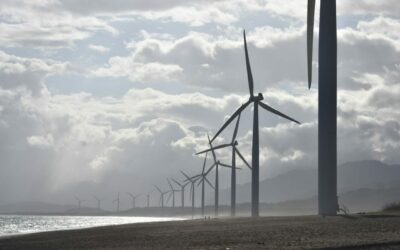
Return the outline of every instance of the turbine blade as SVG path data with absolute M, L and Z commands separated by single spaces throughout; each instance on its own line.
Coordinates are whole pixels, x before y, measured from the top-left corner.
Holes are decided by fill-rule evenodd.
M 231 168 L 233 167 L 227 164 L 221 163 L 220 161 L 219 165 L 223 167 L 230 168 Z
M 178 185 L 182 187 L 182 184 L 178 182 L 178 181 L 173 178 L 171 178 L 172 180 L 173 181 Z
M 238 149 L 236 148 L 235 147 L 235 152 L 238 154 L 241 159 L 250 170 L 252 170 L 252 168 L 249 164 L 245 159 Z
M 180 171 L 189 181 L 190 178 L 186 173 L 181 170 Z
M 222 144 L 214 147 L 210 147 L 209 149 L 201 151 L 195 154 L 197 155 L 205 153 L 210 151 L 219 149 L 224 148 L 232 145 L 230 144 Z
M 214 190 L 215 188 L 209 180 L 205 177 L 205 180 Z
M 238 130 L 239 123 L 241 115 L 242 114 L 239 114 L 237 120 L 235 127 L 235 128 L 232 139 L 231 143 L 233 144 L 236 138 Z
M 207 172 L 203 174 L 204 177 L 209 174 L 212 169 L 218 164 L 216 163 L 214 163 L 214 164 L 210 166 L 210 167 L 207 171 Z
M 266 104 L 262 102 L 259 102 L 260 106 L 267 110 L 268 111 L 269 111 L 277 115 L 287 119 L 294 122 L 298 124 L 302 124 L 301 123 L 294 119 L 274 109 Z
M 205 177 L 201 178 L 197 185 L 198 187 L 203 181 L 204 183 L 204 178 Z
M 254 87 L 252 74 L 251 69 L 248 52 L 247 46 L 246 35 L 245 30 L 243 31 L 244 43 L 245 53 L 246 65 L 248 80 L 250 96 L 253 97 L 254 95 Z
M 312 64 L 313 44 L 314 23 L 315 7 L 315 0 L 308 0 L 307 15 L 307 55 L 308 75 L 308 85 L 309 89 L 311 88 L 312 76 Z
M 203 166 L 202 173 L 203 174 L 205 169 L 207 158 L 207 152 L 204 158 Z
M 214 148 L 212 147 L 212 143 L 208 134 L 207 133 L 209 145 L 212 152 L 213 158 L 215 163 L 217 161 L 216 158 L 215 151 L 214 153 Z
M 172 194 L 171 192 L 167 198 L 167 201 L 165 202 L 169 202 L 170 198 L 171 200 Z
M 159 187 L 155 185 L 156 189 L 161 193 L 163 193 L 160 188 L 157 188 Z
M 233 119 L 241 113 L 251 102 L 251 100 L 248 100 L 248 101 L 240 106 L 231 116 L 223 125 L 220 129 L 214 136 L 211 140 L 212 143 L 218 135 L 231 123 Z
M 172 191 L 173 189 L 173 187 L 169 179 L 167 178 L 168 183 L 171 189 Z

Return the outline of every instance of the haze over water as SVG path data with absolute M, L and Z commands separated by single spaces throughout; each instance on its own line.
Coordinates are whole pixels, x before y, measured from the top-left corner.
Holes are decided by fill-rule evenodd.
M 182 220 L 181 218 L 153 217 L 136 217 L 120 216 L 122 217 L 114 216 L 46 216 L 24 215 L 0 215 L 0 237 L 3 236 L 21 234 L 49 231 L 64 230 L 94 227 L 112 225 L 118 225 L 134 223 L 140 223 L 162 221 Z

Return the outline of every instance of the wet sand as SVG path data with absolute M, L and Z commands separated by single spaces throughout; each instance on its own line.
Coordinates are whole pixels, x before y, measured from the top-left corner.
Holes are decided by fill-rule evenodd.
M 7 249 L 283 249 L 336 248 L 359 249 L 400 249 L 400 215 L 358 215 L 346 217 L 341 216 L 324 218 L 317 216 L 271 217 L 261 217 L 257 219 L 247 218 L 237 218 L 233 219 L 223 218 L 207 220 L 201 219 L 182 221 L 133 224 L 116 226 L 110 226 L 86 229 L 48 232 L 16 236 L 0 239 L 0 249 Z

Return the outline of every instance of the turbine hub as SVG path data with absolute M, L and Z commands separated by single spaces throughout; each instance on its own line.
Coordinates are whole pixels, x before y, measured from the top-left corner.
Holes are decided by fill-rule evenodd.
M 238 143 L 235 139 L 234 145 L 237 146 L 238 144 Z
M 263 95 L 261 94 L 263 93 L 258 93 L 258 95 L 256 96 L 251 96 L 250 99 L 252 101 L 260 101 L 264 99 Z

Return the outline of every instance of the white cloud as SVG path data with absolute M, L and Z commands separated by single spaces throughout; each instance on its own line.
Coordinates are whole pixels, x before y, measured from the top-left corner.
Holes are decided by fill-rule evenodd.
M 87 190 L 86 196 L 106 189 L 110 192 L 132 189 L 150 190 L 153 183 L 164 183 L 167 176 L 175 175 L 181 167 L 192 173 L 199 172 L 202 160 L 192 154 L 207 146 L 206 132 L 213 134 L 228 116 L 248 98 L 241 25 L 250 26 L 247 30 L 249 50 L 256 90 L 263 93 L 266 103 L 301 121 L 302 125 L 293 124 L 260 109 L 261 179 L 294 168 L 316 166 L 317 138 L 317 92 L 314 87 L 310 92 L 306 89 L 304 8 L 306 1 L 287 4 L 276 1 L 195 1 L 113 1 L 2 1 L 0 12 L 2 16 L 0 46 L 7 47 L 7 52 L 0 52 L 0 152 L 3 166 L 0 170 L 0 195 L 6 201 L 30 198 L 42 198 L 52 192 L 66 191 L 69 196 L 76 190 Z M 345 161 L 375 158 L 391 163 L 399 163 L 399 110 L 400 80 L 398 19 L 394 16 L 374 16 L 370 18 L 360 18 L 357 23 L 338 30 L 338 87 L 338 145 L 339 161 Z M 86 60 L 95 53 L 82 54 L 80 48 L 68 50 L 68 55 L 57 49 L 76 46 L 101 52 L 109 52 L 110 59 L 100 66 L 89 67 L 91 80 L 96 82 L 100 77 L 114 77 L 139 83 L 150 83 L 149 87 L 162 86 L 163 91 L 152 88 L 138 89 L 132 88 L 118 96 L 103 97 L 84 92 L 70 93 L 70 85 L 86 84 L 86 71 L 72 67 L 66 58 L 77 61 Z M 251 147 L 251 107 L 242 114 L 238 138 L 240 150 L 250 162 Z M 78 75 L 65 85 L 66 93 L 54 94 L 49 91 L 46 80 L 55 73 L 60 77 L 72 72 Z M 119 34 L 132 30 L 135 40 L 127 42 L 117 36 L 107 37 L 113 40 L 107 43 L 102 35 Z M 395 13 L 387 8 L 389 1 L 371 2 L 375 13 Z M 285 23 L 266 25 L 251 15 L 256 13 Z M 154 24 L 156 32 L 133 30 L 146 22 Z M 53 48 L 52 54 L 36 52 L 37 57 L 31 56 L 31 48 Z M 355 3 L 340 1 L 339 8 L 343 15 L 351 15 L 345 7 Z M 163 22 L 181 22 L 170 31 L 163 30 Z M 222 142 L 231 138 L 232 124 L 218 141 Z M 224 162 L 230 162 L 230 151 L 223 151 L 218 154 Z M 369 1 L 358 1 L 357 7 L 367 13 Z M 238 176 L 240 182 L 249 182 L 249 171 Z M 21 173 L 31 178 L 29 183 L 22 183 Z M 180 92 L 181 85 L 188 85 L 190 91 Z M 101 183 L 102 190 L 91 187 L 92 183 Z M 132 19 L 125 22 L 112 23 L 119 18 Z M 128 26 L 125 31 L 116 30 L 117 25 Z M 126 44 L 126 48 L 115 49 L 117 43 Z M 98 44 L 111 44 L 109 49 Z M 112 82 L 107 87 L 114 88 Z
M 94 51 L 100 52 L 101 53 L 105 53 L 110 51 L 110 49 L 101 45 L 89 44 L 88 48 L 89 46 L 89 50 L 90 49 Z
M 47 147 L 52 147 L 53 145 L 54 140 L 52 135 L 50 134 L 45 135 L 47 136 L 31 136 L 27 138 L 27 142 L 32 146 L 42 147 L 46 148 Z

